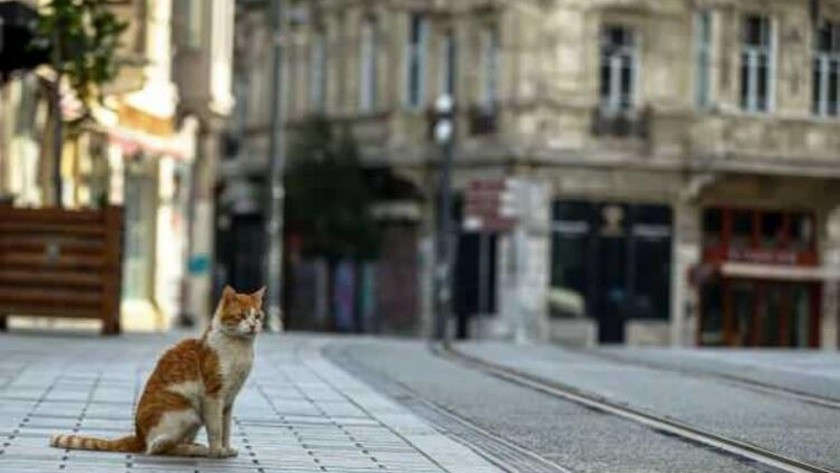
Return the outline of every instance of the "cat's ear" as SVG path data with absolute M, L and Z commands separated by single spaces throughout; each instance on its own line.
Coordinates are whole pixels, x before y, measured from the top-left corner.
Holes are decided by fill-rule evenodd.
M 266 290 L 266 286 L 264 286 L 252 294 L 251 297 L 258 301 L 260 303 L 261 303 Z
M 230 301 L 235 299 L 236 292 L 235 291 L 231 286 L 227 285 L 226 285 L 223 290 L 222 295 L 222 299 L 225 301 Z

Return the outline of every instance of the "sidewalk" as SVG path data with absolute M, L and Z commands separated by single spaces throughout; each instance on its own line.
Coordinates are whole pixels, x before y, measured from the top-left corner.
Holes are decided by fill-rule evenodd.
M 160 457 L 56 449 L 46 446 L 51 433 L 74 432 L 110 438 L 132 431 L 132 408 L 147 375 L 161 349 L 177 340 L 178 336 L 129 336 L 107 339 L 90 336 L 20 335 L 0 335 L 0 471 L 7 473 L 36 471 L 89 472 L 350 472 L 493 472 L 498 471 L 469 449 L 443 435 L 399 405 L 382 396 L 321 357 L 320 349 L 329 338 L 261 335 L 254 371 L 235 406 L 234 445 L 239 448 L 239 458 L 220 460 Z M 203 433 L 198 440 L 206 443 Z

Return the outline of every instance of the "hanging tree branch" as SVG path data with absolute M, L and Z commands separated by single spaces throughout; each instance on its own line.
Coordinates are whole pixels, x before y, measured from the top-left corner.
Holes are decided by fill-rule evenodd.
M 82 105 L 80 116 L 69 121 L 71 129 L 77 128 L 91 116 L 91 105 L 95 102 L 102 103 L 102 85 L 114 79 L 118 72 L 118 65 L 115 59 L 120 37 L 127 27 L 127 23 L 119 21 L 103 0 L 51 0 L 39 11 L 38 37 L 36 41 L 48 41 L 55 54 L 53 64 L 58 78 L 65 77 Z

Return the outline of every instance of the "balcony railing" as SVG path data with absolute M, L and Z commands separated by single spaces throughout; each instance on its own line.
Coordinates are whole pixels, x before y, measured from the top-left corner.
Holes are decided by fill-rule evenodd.
M 495 105 L 487 106 L 483 105 L 472 107 L 469 111 L 469 133 L 474 136 L 479 135 L 486 135 L 498 133 L 498 109 Z
M 650 115 L 651 113 L 648 107 L 641 109 L 617 110 L 611 110 L 601 107 L 597 107 L 593 110 L 592 129 L 592 134 L 596 136 L 607 136 L 633 138 L 631 137 L 646 139 L 649 134 Z

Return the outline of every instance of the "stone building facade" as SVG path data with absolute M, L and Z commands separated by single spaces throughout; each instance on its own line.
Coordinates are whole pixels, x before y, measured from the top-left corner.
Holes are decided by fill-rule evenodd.
M 232 2 L 226 10 L 224 1 L 197 1 L 146 0 L 115 2 L 108 7 L 127 27 L 120 40 L 116 61 L 121 65 L 117 78 L 103 86 L 104 104 L 92 104 L 93 121 L 87 123 L 78 138 L 65 140 L 61 161 L 63 208 L 95 208 L 107 203 L 124 206 L 125 234 L 123 267 L 122 326 L 128 330 L 161 330 L 170 326 L 183 308 L 182 280 L 188 277 L 189 243 L 204 240 L 190 237 L 190 231 L 201 236 L 212 234 L 212 218 L 198 219 L 193 208 L 207 206 L 207 199 L 193 193 L 196 170 L 211 169 L 221 137 L 209 124 L 215 117 L 217 130 L 223 123 L 230 106 L 230 48 L 226 49 L 221 30 L 232 36 L 233 20 Z M 56 206 L 52 184 L 51 134 L 48 98 L 53 76 L 48 65 L 43 64 L 29 71 L 19 70 L 0 84 L 0 196 L 20 207 Z M 67 84 L 63 84 L 63 117 L 72 115 L 75 100 Z M 193 44 L 183 37 L 184 29 L 206 35 Z M 34 9 L 45 7 L 44 0 L 27 2 Z M 208 313 L 209 296 L 201 308 Z M 212 176 L 210 190 L 201 195 L 212 197 Z
M 430 135 L 431 110 L 436 96 L 450 92 L 456 100 L 455 190 L 461 195 L 473 180 L 515 177 L 542 185 L 546 202 L 529 217 L 527 269 L 511 267 L 512 234 L 460 235 L 457 288 L 477 282 L 486 300 L 456 300 L 462 314 L 498 312 L 471 322 L 501 336 L 514 334 L 518 310 L 529 304 L 538 320 L 529 336 L 587 343 L 837 346 L 837 232 L 832 220 L 838 203 L 840 170 L 838 95 L 840 2 L 788 0 L 555 0 L 551 1 L 435 0 L 374 1 L 322 0 L 289 2 L 285 57 L 285 93 L 289 128 L 315 113 L 351 130 L 362 145 L 366 166 L 387 168 L 420 188 L 427 199 L 418 204 L 417 243 L 421 282 L 429 279 L 436 179 L 440 154 Z M 525 271 L 530 290 L 516 292 L 527 304 L 509 304 L 508 283 L 515 271 Z M 427 327 L 430 319 L 429 293 L 420 287 L 420 327 Z M 258 66 L 252 80 L 266 83 L 268 70 Z M 259 170 L 262 148 L 246 159 Z

